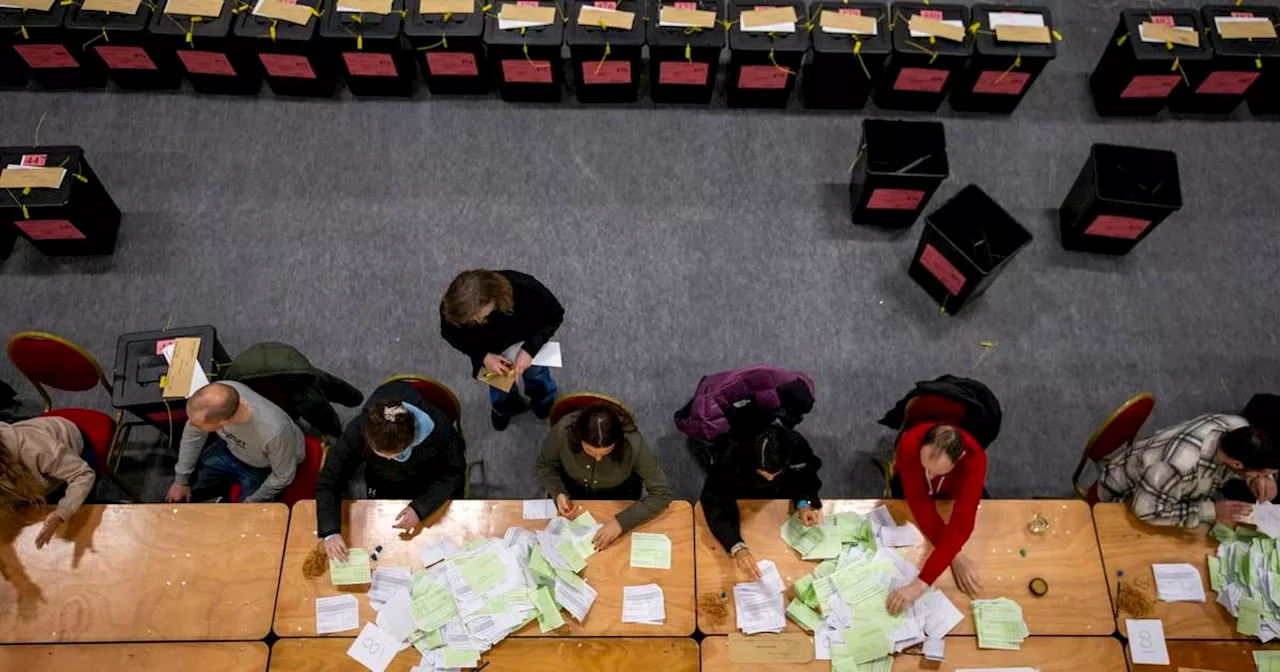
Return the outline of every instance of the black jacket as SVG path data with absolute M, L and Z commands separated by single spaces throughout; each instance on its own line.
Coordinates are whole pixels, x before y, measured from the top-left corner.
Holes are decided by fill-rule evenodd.
M 743 539 L 740 533 L 740 518 L 737 499 L 788 499 L 794 502 L 807 499 L 815 509 L 823 506 L 819 496 L 821 484 L 818 473 L 822 463 L 802 436 L 793 430 L 778 427 L 778 432 L 787 436 L 792 445 L 789 467 L 770 482 L 755 472 L 760 462 L 753 453 L 754 436 L 729 434 L 717 441 L 717 453 L 727 457 L 709 469 L 700 498 L 710 530 L 727 552 Z
M 341 531 L 341 499 L 349 481 L 361 464 L 365 464 L 365 481 L 369 497 L 375 499 L 411 499 L 410 505 L 422 520 L 449 499 L 462 497 L 465 471 L 465 445 L 452 424 L 442 412 L 431 406 L 407 383 L 391 383 L 375 389 L 360 415 L 347 424 L 336 445 L 329 451 L 317 482 L 317 534 L 322 538 Z M 433 431 L 423 442 L 415 447 L 409 459 L 403 463 L 377 456 L 366 450 L 364 436 L 370 405 L 387 398 L 408 403 L 428 413 L 435 424 Z
M 336 403 L 348 407 L 357 407 L 364 401 L 361 392 L 341 379 L 312 365 L 304 355 L 290 345 L 277 342 L 263 342 L 251 346 L 235 358 L 225 374 L 227 379 L 244 383 L 285 411 L 294 420 L 303 419 L 314 429 L 326 435 L 338 436 L 342 430 L 341 422 L 331 403 Z
M 965 412 L 962 428 L 973 436 L 983 448 L 987 448 L 995 441 L 999 434 L 1002 421 L 1002 411 L 997 398 L 986 385 L 975 380 L 948 375 L 944 375 L 932 381 L 921 381 L 882 418 L 878 423 L 896 431 L 901 430 L 908 401 L 916 397 L 928 394 L 941 396 L 965 405 Z
M 442 303 L 440 309 L 441 334 L 450 345 L 470 358 L 472 367 L 471 376 L 475 377 L 483 366 L 483 359 L 488 354 L 500 354 L 512 344 L 523 341 L 522 349 L 535 356 L 555 333 L 563 321 L 564 310 L 554 295 L 534 277 L 516 271 L 498 271 L 509 280 L 513 289 L 513 313 L 507 315 L 495 310 L 484 324 L 454 326 L 445 320 Z

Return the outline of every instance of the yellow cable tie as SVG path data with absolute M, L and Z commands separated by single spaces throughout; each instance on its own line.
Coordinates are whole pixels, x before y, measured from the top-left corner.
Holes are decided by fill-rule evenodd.
M 104 25 L 102 32 L 102 36 L 105 42 L 109 42 L 109 36 L 107 33 L 106 27 Z
M 973 22 L 969 27 L 969 33 L 976 34 L 981 26 L 980 22 Z
M 359 24 L 363 24 L 363 19 L 361 13 L 356 13 L 351 16 L 353 21 Z
M 790 69 L 780 66 L 777 62 L 775 58 L 775 53 L 772 47 L 769 53 L 769 58 L 775 68 L 786 73 L 789 77 L 793 73 Z
M 25 39 L 30 39 L 25 25 L 20 24 L 20 32 L 24 40 Z
M 442 35 L 441 42 L 442 46 L 446 49 L 448 48 L 447 39 L 447 35 Z
M 854 51 L 855 55 L 860 54 L 862 47 L 862 42 L 855 37 Z
M 193 34 L 191 30 L 187 30 L 185 34 L 185 42 L 188 44 L 193 44 Z
M 24 204 L 22 204 L 21 207 L 24 219 L 30 219 L 29 214 L 28 207 Z
M 611 50 L 608 42 L 606 42 L 605 51 L 602 57 L 598 63 L 594 71 L 594 74 L 598 74 L 601 68 L 610 54 L 611 54 Z
M 486 12 L 490 10 L 492 6 L 492 4 L 486 4 L 481 7 L 481 11 L 482 13 Z
M 362 34 L 357 34 L 357 50 L 363 50 L 363 38 Z
M 1262 69 L 1262 62 L 1260 58 L 1255 58 L 1255 65 L 1256 69 Z
M 1019 52 L 1015 56 L 1015 60 L 1013 68 L 1017 68 L 1021 67 L 1021 56 Z
M 1060 32 L 1056 30 L 1052 30 L 1051 32 L 1054 37 L 1055 38 L 1059 41 L 1064 41 L 1064 38 Z
M 1127 41 L 1128 37 L 1129 37 L 1127 33 L 1123 35 L 1117 40 L 1117 46 L 1121 46 Z
M 527 31 L 526 27 L 521 26 L 523 27 L 520 27 L 520 35 L 523 36 L 525 35 Z
M 30 194 L 31 192 L 31 187 L 24 187 L 21 193 L 25 196 Z
M 929 38 L 929 42 L 932 46 L 936 44 L 936 37 L 930 34 Z
M 855 43 L 854 52 L 855 56 L 858 60 L 864 74 L 868 80 L 872 79 L 870 72 L 863 58 L 860 53 L 861 47 L 861 42 L 859 41 Z
M 452 12 L 450 11 L 446 11 L 443 15 L 443 21 L 447 22 L 451 20 Z
M 73 173 L 72 176 L 84 183 L 88 184 L 88 178 L 78 173 Z
M 687 61 L 691 63 L 692 62 L 691 55 L 691 45 L 687 42 L 684 51 L 684 55 Z
M 320 12 L 317 8 L 313 7 L 309 7 L 310 12 L 317 18 L 321 17 L 321 13 Z
M 270 40 L 275 41 L 277 37 L 276 21 L 272 20 L 269 30 Z

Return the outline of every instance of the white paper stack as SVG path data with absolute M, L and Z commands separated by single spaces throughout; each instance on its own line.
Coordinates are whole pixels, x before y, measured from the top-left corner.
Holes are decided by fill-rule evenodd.
M 384 603 L 398 592 L 403 591 L 407 592 L 411 586 L 412 579 L 410 567 L 379 567 L 373 570 L 371 583 L 368 595 L 371 607 L 376 611 L 381 609 Z
M 737 615 L 737 627 L 745 634 L 754 634 L 762 632 L 782 632 L 785 628 L 785 606 L 782 593 L 774 590 L 761 581 L 735 584 L 733 593 Z
M 665 608 L 664 595 L 660 586 L 656 584 L 648 584 L 639 586 L 627 586 L 623 588 L 624 594 L 622 616 L 622 622 L 652 625 L 662 625 L 665 620 Z
M 317 598 L 315 602 L 316 614 L 316 630 L 318 634 L 325 634 L 339 632 L 359 628 L 359 603 L 355 596 L 347 594 L 333 597 Z
M 1188 601 L 1193 602 L 1206 602 L 1206 597 L 1200 573 L 1195 567 L 1189 564 L 1181 563 L 1177 564 L 1152 564 L 1152 570 L 1156 583 L 1158 596 L 1161 601 L 1170 602 Z

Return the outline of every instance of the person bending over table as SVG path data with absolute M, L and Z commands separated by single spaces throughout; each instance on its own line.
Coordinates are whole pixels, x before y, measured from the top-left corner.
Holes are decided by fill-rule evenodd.
M 1262 429 L 1248 425 L 1243 417 L 1226 414 L 1208 414 L 1162 430 L 1117 451 L 1103 461 L 1098 491 L 1100 501 L 1128 501 L 1135 516 L 1150 524 L 1192 527 L 1216 521 L 1231 524 L 1243 521 L 1251 515 L 1254 501 L 1269 501 L 1276 496 L 1276 475 L 1280 467 L 1280 451 Z M 1244 481 L 1238 487 L 1249 491 L 1238 502 L 1229 497 L 1215 501 L 1215 495 L 1225 484 L 1229 493 L 1237 479 Z
M 574 500 L 639 500 L 612 519 L 600 522 L 602 526 L 592 539 L 596 551 L 603 550 L 623 534 L 665 510 L 671 500 L 669 481 L 630 417 L 621 417 L 612 407 L 602 404 L 569 413 L 553 426 L 543 444 L 537 463 L 538 474 L 549 495 L 553 497 L 560 515 L 569 516 L 577 510 Z
M 412 502 L 401 511 L 392 528 L 410 531 L 448 499 L 461 497 L 464 489 L 465 458 L 463 441 L 443 412 L 431 406 L 408 384 L 396 382 L 381 386 L 372 393 L 360 415 L 348 423 L 337 443 L 329 452 L 317 482 L 317 532 L 330 558 L 347 560 L 347 547 L 341 533 L 341 499 L 357 469 L 364 464 L 364 499 L 408 499 Z
M 48 515 L 34 542 L 38 550 L 51 540 L 58 527 L 68 521 L 91 494 L 95 481 L 95 471 L 84 457 L 92 458 L 92 451 L 86 451 L 88 443 L 76 425 L 67 419 L 59 417 L 41 417 L 11 424 L 0 422 L 0 495 L 3 517 L 12 516 L 20 506 L 44 507 L 50 500 L 56 500 L 56 509 Z
M 513 368 L 517 378 L 523 380 L 534 414 L 545 419 L 556 397 L 557 387 L 547 367 L 533 365 L 532 360 L 557 331 L 563 321 L 564 310 L 554 295 L 533 276 L 509 270 L 499 271 L 477 269 L 461 272 L 450 284 L 440 304 L 440 327 L 443 338 L 453 347 L 469 357 L 471 364 L 471 377 L 475 379 L 482 367 L 491 373 L 505 377 Z M 495 430 L 504 431 L 513 417 L 529 408 L 515 385 L 507 393 L 490 385 L 491 423 Z M 516 343 L 523 343 L 513 362 L 508 360 L 502 353 Z
M 949 424 L 921 423 L 910 428 L 899 437 L 894 466 L 913 518 L 924 535 L 934 546 L 924 563 L 916 580 L 893 591 L 888 598 L 887 606 L 890 613 L 899 613 L 924 594 L 943 572 L 950 567 L 957 586 L 972 599 L 982 590 L 975 564 L 960 551 L 973 532 L 979 503 L 982 499 L 987 467 L 985 451 L 973 436 L 961 428 Z M 953 505 L 949 520 L 943 520 L 935 505 L 936 499 L 952 499 Z
M 819 470 L 822 463 L 802 436 L 797 432 L 778 425 L 769 425 L 749 433 L 731 431 L 715 443 L 716 462 L 709 469 L 700 498 L 708 525 L 713 535 L 734 559 L 740 570 L 755 580 L 761 577 L 755 560 L 741 535 L 737 499 L 792 499 L 803 526 L 811 527 L 822 523 Z
M 166 502 L 204 501 L 227 493 L 232 483 L 239 483 L 241 502 L 263 502 L 275 500 L 292 482 L 305 453 L 303 433 L 297 424 L 278 406 L 242 383 L 224 381 L 209 384 L 196 391 L 187 401 L 188 420 L 182 434 L 173 482 L 166 496 Z M 199 461 L 200 466 L 193 485 L 190 479 Z

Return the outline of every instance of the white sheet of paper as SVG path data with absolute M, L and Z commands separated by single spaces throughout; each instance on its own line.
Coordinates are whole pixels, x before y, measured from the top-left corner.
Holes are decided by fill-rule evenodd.
M 964 28 L 963 22 L 959 20 L 940 20 L 941 23 L 957 27 Z M 914 38 L 927 38 L 931 36 L 926 33 L 914 30 L 910 30 L 910 36 Z
M 412 584 L 412 577 L 410 567 L 378 567 L 373 570 L 370 587 L 368 594 L 371 606 L 376 610 L 380 609 L 384 603 L 401 590 L 408 591 Z
M 656 584 L 649 584 L 638 586 L 623 586 L 624 596 L 621 622 L 655 625 L 662 625 L 665 620 L 665 610 L 664 595 L 660 586 Z
M 1252 516 L 1254 525 L 1263 533 L 1272 538 L 1280 538 L 1280 507 L 1267 501 L 1254 507 Z
M 347 655 L 374 672 L 384 672 L 387 666 L 400 650 L 400 643 L 384 632 L 373 623 L 366 623 L 360 634 L 347 651 Z
M 757 566 L 761 574 L 761 578 L 759 582 L 775 592 L 781 593 L 785 591 L 785 586 L 774 562 L 766 559 L 757 562 Z
M 943 639 L 926 639 L 923 645 L 923 654 L 928 660 L 937 661 L 943 661 L 945 658 L 945 643 Z
M 796 32 L 796 24 L 790 23 L 770 24 L 750 27 L 746 27 L 739 23 L 740 28 L 742 32 L 764 32 L 787 33 L 792 33 Z
M 877 540 L 883 545 L 889 547 L 908 547 L 913 546 L 920 541 L 920 534 L 913 525 L 903 525 L 901 526 L 883 526 L 876 534 Z
M 1043 16 L 1035 13 L 1013 12 L 991 12 L 988 16 L 989 23 L 991 30 L 1002 25 L 1009 26 L 1042 27 L 1046 26 Z
M 459 551 L 458 547 L 452 538 L 446 537 L 437 541 L 424 545 L 420 550 L 420 558 L 424 567 L 429 567 L 441 561 L 450 558 Z
M 1127 619 L 1126 624 L 1132 657 L 1132 661 L 1139 664 L 1166 665 L 1170 664 L 1163 631 L 1162 621 L 1155 619 L 1145 619 L 1141 620 Z
M 880 505 L 868 513 L 866 517 L 872 525 L 873 531 L 877 531 L 883 527 L 891 527 L 897 525 L 890 512 L 884 505 Z
M 359 603 L 355 596 L 347 594 L 333 597 L 317 598 L 315 602 L 316 614 L 316 630 L 318 634 L 325 634 L 350 630 L 359 627 Z
M 1199 572 L 1194 566 L 1184 563 L 1178 564 L 1152 564 L 1152 570 L 1156 582 L 1159 599 L 1166 602 L 1205 602 L 1206 598 L 1202 580 Z
M 583 580 L 581 591 L 563 581 L 557 580 L 555 586 L 554 595 L 556 602 L 562 606 L 575 619 L 580 622 L 584 620 L 587 614 L 597 597 L 597 592 Z
M 1159 38 L 1151 38 L 1147 37 L 1144 25 L 1140 22 L 1139 27 L 1140 38 L 1143 42 L 1160 44 L 1164 44 L 1166 40 Z M 1169 26 L 1170 28 L 1195 33 L 1194 28 L 1182 26 Z
M 187 394 L 187 398 L 203 387 L 210 384 L 206 374 L 198 364 L 193 369 L 189 390 Z M 162 350 L 162 354 L 168 364 L 171 360 L 174 352 L 175 344 L 171 343 Z
M 546 23 L 535 21 L 511 20 L 498 18 L 498 26 L 500 30 L 505 30 L 553 25 L 552 23 Z
M 734 586 L 734 598 L 737 616 L 737 627 L 746 634 L 753 634 L 761 632 L 780 632 L 786 627 L 785 607 L 782 593 L 775 592 L 760 581 L 745 583 L 739 583 Z
M 417 628 L 409 606 L 412 598 L 408 590 L 401 590 L 388 599 L 379 611 L 376 620 L 377 625 L 389 636 L 407 645 L 406 641 Z
M 556 506 L 553 500 L 549 499 L 544 499 L 540 500 L 523 500 L 523 520 L 549 520 L 555 518 L 557 514 Z
M 964 616 L 941 590 L 934 589 L 927 592 L 917 603 L 922 622 L 922 629 L 927 637 L 933 639 L 940 639 L 946 635 L 963 620 Z
M 536 366 L 553 367 L 562 367 L 561 345 L 553 341 L 545 344 L 533 357 L 532 364 Z M 525 342 L 518 342 L 509 347 L 500 354 L 509 361 L 514 362 Z

